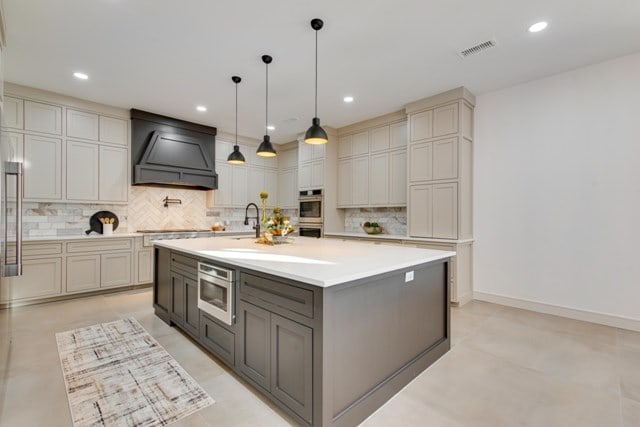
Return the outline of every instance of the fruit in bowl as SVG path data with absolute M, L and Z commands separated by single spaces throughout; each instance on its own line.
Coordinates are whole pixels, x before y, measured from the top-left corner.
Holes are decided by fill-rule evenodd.
M 288 217 L 284 215 L 279 207 L 273 208 L 273 213 L 269 215 L 266 221 L 263 226 L 265 233 L 268 233 L 275 237 L 285 237 L 289 234 L 295 231 L 295 229 L 291 224 Z
M 370 222 L 368 221 L 363 224 L 363 228 L 366 233 L 369 234 L 380 234 L 382 231 L 382 227 L 376 222 Z

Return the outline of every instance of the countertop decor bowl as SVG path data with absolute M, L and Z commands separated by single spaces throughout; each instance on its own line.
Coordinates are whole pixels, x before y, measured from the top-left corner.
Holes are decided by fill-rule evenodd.
M 363 226 L 364 231 L 368 234 L 378 234 L 382 233 L 382 227 L 369 227 Z

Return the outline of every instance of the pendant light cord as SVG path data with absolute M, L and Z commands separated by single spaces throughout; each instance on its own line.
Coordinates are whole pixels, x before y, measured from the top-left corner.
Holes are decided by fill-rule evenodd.
M 318 100 L 317 96 L 318 90 L 318 30 L 316 30 L 315 33 L 315 87 L 315 113 L 314 117 L 317 117 L 317 110 Z
M 268 135 L 268 63 L 264 65 L 266 65 L 266 92 L 265 111 L 265 134 Z
M 235 95 L 235 116 L 236 114 L 235 121 L 235 146 L 238 146 L 237 138 L 238 136 L 238 82 L 234 85 L 236 86 Z

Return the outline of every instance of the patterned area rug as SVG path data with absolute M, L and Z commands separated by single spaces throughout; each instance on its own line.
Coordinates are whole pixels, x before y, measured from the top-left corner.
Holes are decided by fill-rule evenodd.
M 56 336 L 74 427 L 95 426 L 163 426 L 189 415 L 213 403 L 212 399 L 134 318 L 130 318 L 59 333 Z

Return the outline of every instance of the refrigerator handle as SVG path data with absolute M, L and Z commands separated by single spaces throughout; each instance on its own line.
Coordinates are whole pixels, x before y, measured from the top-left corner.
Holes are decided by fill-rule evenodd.
M 3 276 L 18 276 L 22 275 L 22 209 L 23 187 L 23 166 L 21 162 L 4 162 L 4 210 L 4 257 Z M 8 202 L 7 177 L 11 175 L 16 175 L 16 232 L 16 262 L 13 264 L 8 264 Z

